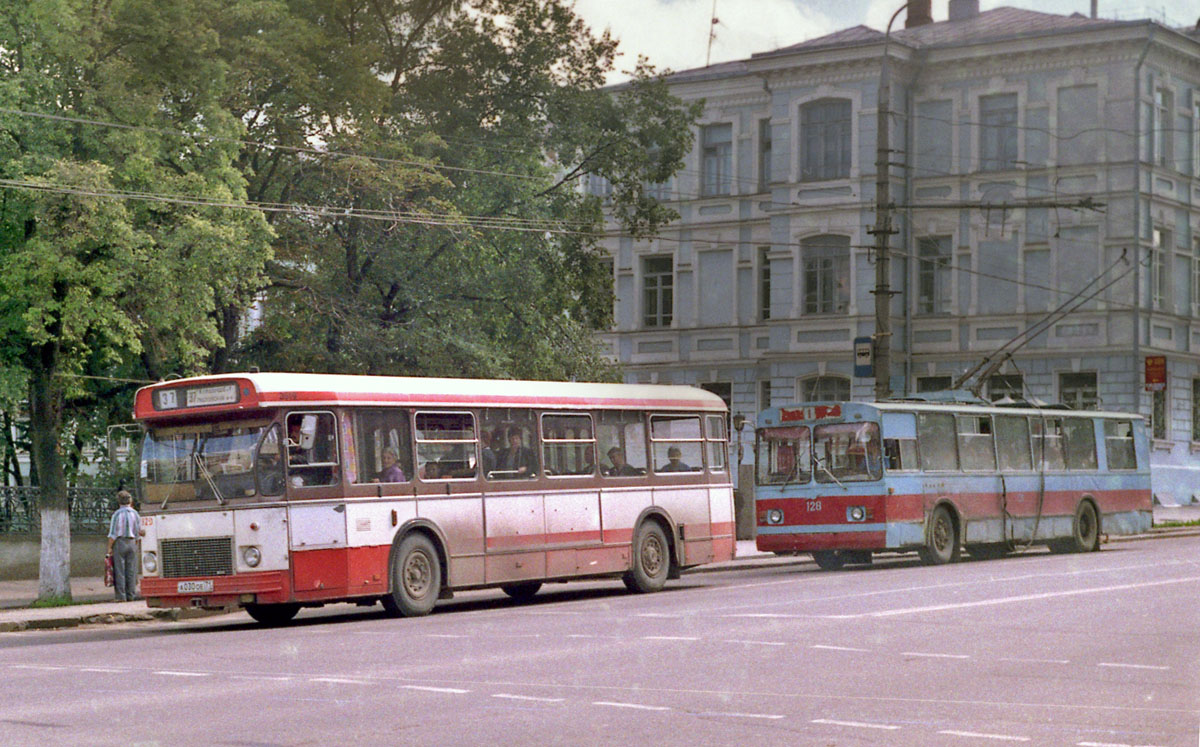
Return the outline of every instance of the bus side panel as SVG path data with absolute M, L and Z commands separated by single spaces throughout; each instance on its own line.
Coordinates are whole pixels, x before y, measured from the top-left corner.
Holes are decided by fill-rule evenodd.
M 484 539 L 483 500 L 478 494 L 465 496 L 421 497 L 416 504 L 417 516 L 429 520 L 441 530 L 448 544 L 447 551 L 449 558 L 449 583 L 455 588 L 483 584 L 485 579 L 484 564 Z
M 718 562 L 730 560 L 734 557 L 736 545 L 733 497 L 733 489 L 726 487 L 708 489 L 709 497 L 710 511 L 713 539 L 713 551 L 714 561 Z
M 547 544 L 546 572 L 548 577 L 564 577 L 588 572 L 587 568 L 581 567 L 578 549 L 590 546 L 597 547 L 601 544 L 599 491 L 577 491 L 548 494 L 545 499 L 546 540 Z
M 348 503 L 346 507 L 349 551 L 348 568 L 348 590 L 351 595 L 387 592 L 389 583 L 388 574 L 391 545 L 397 528 L 416 517 L 416 500 L 409 498 L 401 498 L 393 501 Z
M 707 488 L 654 488 L 653 497 L 655 505 L 664 508 L 680 530 L 683 543 L 682 553 L 683 565 L 689 566 L 713 561 L 712 523 Z
M 634 523 L 645 508 L 651 504 L 651 491 L 647 489 L 636 489 L 632 490 L 617 489 L 601 491 L 602 534 L 604 545 L 629 545 L 632 541 Z
M 542 493 L 520 494 L 486 495 L 484 499 L 485 511 L 486 559 L 485 582 L 489 584 L 543 578 L 546 574 L 546 525 L 544 499 Z

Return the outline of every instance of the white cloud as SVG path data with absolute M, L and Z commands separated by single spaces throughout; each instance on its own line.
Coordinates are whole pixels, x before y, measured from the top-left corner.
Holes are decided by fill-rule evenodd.
M 619 41 L 620 58 L 617 63 L 620 70 L 632 70 L 639 54 L 646 56 L 655 67 L 682 70 L 705 66 L 713 0 L 575 0 L 576 12 L 597 32 L 608 28 Z M 711 51 L 711 63 L 747 58 L 753 53 L 767 51 L 830 33 L 840 27 L 829 12 L 802 7 L 798 0 L 716 0 L 716 15 L 719 21 Z M 612 81 L 627 77 L 621 74 L 612 76 Z

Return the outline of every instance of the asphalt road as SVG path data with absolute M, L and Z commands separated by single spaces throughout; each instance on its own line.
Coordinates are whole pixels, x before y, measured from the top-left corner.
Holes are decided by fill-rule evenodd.
M 302 612 L 294 626 L 263 630 L 241 614 L 177 624 L 143 623 L 0 635 L 0 744 L 617 744 L 990 745 L 1199 745 L 1200 729 L 1200 537 L 1111 544 L 1098 554 L 1058 556 L 1036 551 L 1003 560 L 926 567 L 901 557 L 864 569 L 822 573 L 810 563 L 687 575 L 657 595 L 630 596 L 619 582 L 550 586 L 530 604 L 516 605 L 496 591 L 462 595 L 425 619 L 390 620 L 376 608 L 335 607 Z

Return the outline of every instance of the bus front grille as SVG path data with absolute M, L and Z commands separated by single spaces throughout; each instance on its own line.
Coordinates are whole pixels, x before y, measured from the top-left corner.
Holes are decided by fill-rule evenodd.
M 228 537 L 164 540 L 160 543 L 163 577 L 168 578 L 199 576 L 218 576 L 233 575 L 232 538 Z

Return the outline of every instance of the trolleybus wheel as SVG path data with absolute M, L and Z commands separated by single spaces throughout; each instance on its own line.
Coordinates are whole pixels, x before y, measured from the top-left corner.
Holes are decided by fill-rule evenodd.
M 926 535 L 926 545 L 918 551 L 923 562 L 932 565 L 937 565 L 951 562 L 957 558 L 959 551 L 957 532 L 952 516 L 945 506 L 937 506 L 931 515 Z
M 528 582 L 522 583 L 504 585 L 500 587 L 503 592 L 514 600 L 521 601 L 527 601 L 533 598 L 542 586 L 542 582 Z
M 428 614 L 433 610 L 441 590 L 441 568 L 436 549 L 427 536 L 416 531 L 403 538 L 392 557 L 390 572 L 390 592 L 381 599 L 388 613 L 405 617 L 422 616 Z
M 285 624 L 295 617 L 300 608 L 300 604 L 290 603 L 280 604 L 248 604 L 244 607 L 246 611 L 254 620 L 263 625 L 274 626 Z
M 813 551 L 811 554 L 814 561 L 821 569 L 831 571 L 841 569 L 844 564 L 844 559 L 835 551 L 825 550 Z
M 1099 525 L 1095 509 L 1091 501 L 1083 500 L 1077 507 L 1072 524 L 1072 534 L 1069 538 L 1052 541 L 1049 545 L 1050 550 L 1057 553 L 1078 552 L 1089 552 L 1099 549 Z
M 670 568 L 670 554 L 668 542 L 662 528 L 654 521 L 644 521 L 636 531 L 632 547 L 633 561 L 632 568 L 623 575 L 623 581 L 628 589 L 636 593 L 646 593 L 660 591 L 665 584 Z

